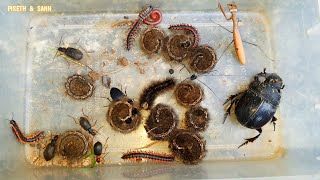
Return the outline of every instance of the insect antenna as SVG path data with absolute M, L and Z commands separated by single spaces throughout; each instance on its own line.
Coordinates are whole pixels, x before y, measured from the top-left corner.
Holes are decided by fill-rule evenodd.
M 78 124 L 75 118 L 69 115 L 66 115 L 69 117 L 73 119 L 76 124 Z
M 210 90 L 219 100 L 219 101 L 223 102 L 222 101 L 210 87 L 200 80 L 198 78 L 197 80 L 204 85 L 209 89 L 210 89 Z
M 57 56 L 58 50 L 59 46 L 60 47 L 62 39 L 64 35 L 65 34 L 63 34 L 60 39 L 58 48 L 57 49 L 53 59 L 52 61 L 54 61 L 55 57 Z

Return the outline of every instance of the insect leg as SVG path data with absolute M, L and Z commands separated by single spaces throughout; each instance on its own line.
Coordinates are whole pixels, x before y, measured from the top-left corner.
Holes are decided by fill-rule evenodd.
M 227 18 L 227 17 L 223 8 L 221 4 L 220 3 L 219 1 L 218 6 L 226 19 L 226 20 L 230 20 L 232 17 L 231 15 L 230 18 Z
M 76 45 L 80 40 L 80 36 L 77 41 L 73 43 L 69 43 L 69 44 L 73 44 Z
M 219 26 L 227 31 L 231 33 L 233 33 L 233 31 L 230 31 L 230 30 L 215 22 L 211 19 L 210 20 L 210 21 Z
M 226 112 L 224 116 L 223 123 L 221 124 L 224 124 L 228 115 L 230 115 L 232 106 L 234 105 L 232 104 L 235 104 L 239 101 L 236 99 L 232 99 L 230 105 L 228 107 Z
M 263 54 L 263 55 L 269 59 L 269 60 L 274 61 L 275 61 L 275 60 L 269 57 L 262 49 L 259 45 L 252 43 L 242 40 L 242 42 L 252 45 L 259 48 L 259 49 Z
M 96 125 L 97 121 L 96 119 L 92 126 L 93 127 Z
M 218 59 L 218 63 L 219 61 L 223 55 L 229 47 L 234 41 L 235 40 L 232 40 L 225 49 Z
M 275 132 L 275 129 L 277 118 L 273 116 L 273 119 L 272 117 L 271 123 L 273 123 L 274 129 Z
M 249 142 L 253 142 L 261 135 L 262 131 L 262 130 L 261 128 L 257 129 L 256 130 L 260 133 L 254 137 L 245 139 L 246 141 L 237 148 L 239 148 L 249 143 Z
M 94 130 L 95 132 L 96 133 L 100 135 L 101 135 L 99 132 L 99 130 L 104 126 L 101 126 L 98 130 Z
M 241 92 L 230 96 L 223 104 L 224 105 L 230 101 L 230 100 L 233 101 L 234 99 L 235 98 L 241 94 L 243 94 L 243 92 Z
M 63 34 L 60 39 L 59 44 L 59 48 L 61 44 L 61 43 L 63 40 L 62 39 L 64 35 L 65 34 Z M 52 61 L 54 61 L 55 57 L 56 57 L 58 52 L 58 47 L 55 54 L 55 55 Z M 64 42 L 63 43 L 64 45 Z
M 108 137 L 105 142 L 104 147 L 105 147 L 104 151 L 106 151 L 107 147 L 108 147 L 107 142 L 109 138 L 110 137 Z

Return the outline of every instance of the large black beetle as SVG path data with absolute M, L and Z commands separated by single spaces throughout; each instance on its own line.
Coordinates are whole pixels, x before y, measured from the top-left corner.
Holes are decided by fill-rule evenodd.
M 237 148 L 239 148 L 242 146 L 254 141 L 259 137 L 262 132 L 262 127 L 270 121 L 272 122 L 275 128 L 277 118 L 274 117 L 274 115 L 280 102 L 281 96 L 281 91 L 284 87 L 282 79 L 275 73 L 267 73 L 265 68 L 264 71 L 258 74 L 254 77 L 254 81 L 250 83 L 249 87 L 246 91 L 230 96 L 224 104 L 225 104 L 231 101 L 229 107 L 228 105 L 224 119 L 225 121 L 231 110 L 233 104 L 235 104 L 235 114 L 239 122 L 244 126 L 253 129 L 255 129 L 260 133 L 254 137 L 245 139 L 246 141 Z

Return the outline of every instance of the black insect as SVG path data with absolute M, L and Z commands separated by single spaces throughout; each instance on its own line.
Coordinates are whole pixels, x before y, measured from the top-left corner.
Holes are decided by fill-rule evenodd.
M 53 139 L 51 141 L 46 147 L 43 153 L 44 157 L 46 161 L 49 161 L 54 158 L 55 154 L 56 144 L 57 141 L 59 136 L 57 135 L 55 135 Z
M 80 117 L 79 123 L 80 121 L 80 126 L 85 130 L 89 132 L 89 133 L 94 136 L 98 133 L 93 129 L 92 128 L 92 127 L 89 121 L 86 117 Z M 93 127 L 95 125 L 94 123 Z
M 102 148 L 102 143 L 98 141 L 98 143 L 97 141 L 94 145 L 94 153 L 96 156 L 100 156 L 102 154 L 103 146 Z
M 58 50 L 59 51 L 63 53 L 67 56 L 71 58 L 72 59 L 77 60 L 81 60 L 83 58 L 83 54 L 81 50 L 70 47 L 65 48 L 63 47 L 59 47 Z
M 103 146 L 101 142 L 97 141 L 94 145 L 94 154 L 96 157 L 96 163 L 101 163 L 104 159 L 104 157 L 109 153 L 106 153 L 103 157 L 101 156 L 103 153 Z M 107 139 L 104 146 L 105 146 L 105 151 L 107 147 L 107 142 L 109 138 L 107 138 Z
M 53 59 L 55 58 L 59 50 L 60 53 L 62 53 L 73 60 L 78 61 L 82 59 L 83 57 L 83 52 L 78 49 L 70 47 L 64 48 L 66 47 L 60 47 L 61 42 L 64 35 L 62 35 L 59 43 L 59 46 L 56 53 L 55 54 L 55 55 Z M 80 39 L 75 43 L 71 43 L 73 44 L 76 44 Z
M 112 87 L 110 91 L 110 95 L 113 101 L 117 101 L 121 100 L 126 97 L 127 97 L 127 93 L 125 91 L 125 93 L 120 90 L 120 89 L 113 87 Z M 128 97 L 128 102 L 131 103 L 133 102 L 133 100 L 129 98 Z
M 120 89 L 113 87 L 112 87 L 110 91 L 110 95 L 113 101 L 118 101 L 122 99 L 124 97 L 126 97 L 126 94 L 121 91 Z
M 92 126 L 88 119 L 88 116 L 84 114 L 83 110 L 82 109 L 83 116 L 80 117 L 79 121 L 80 125 L 84 130 L 88 131 L 91 135 L 95 136 L 102 127 L 101 127 L 97 130 L 95 130 L 91 127 L 95 126 L 97 121 L 96 120 Z M 78 124 L 75 118 L 69 115 L 68 116 L 72 118 L 73 118 L 76 124 Z
M 253 142 L 259 137 L 262 132 L 262 127 L 270 121 L 274 126 L 275 131 L 275 127 L 277 118 L 274 117 L 274 115 L 280 102 L 281 96 L 281 91 L 284 87 L 282 79 L 275 73 L 267 73 L 265 68 L 264 71 L 258 74 L 254 77 L 254 81 L 250 84 L 248 89 L 246 91 L 230 96 L 224 104 L 225 104 L 231 101 L 229 107 L 228 105 L 224 119 L 224 122 L 230 113 L 232 105 L 235 104 L 235 114 L 239 122 L 245 127 L 257 130 L 260 133 L 254 137 L 245 139 L 246 141 L 237 148 L 239 148 L 244 145 L 248 144 L 249 142 Z

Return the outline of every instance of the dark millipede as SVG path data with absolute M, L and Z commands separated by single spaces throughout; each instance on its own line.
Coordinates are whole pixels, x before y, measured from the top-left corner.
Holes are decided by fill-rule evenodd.
M 121 158 L 125 160 L 140 160 L 145 159 L 157 162 L 170 163 L 174 161 L 174 159 L 175 159 L 173 155 L 157 153 L 150 151 L 151 152 L 139 151 L 130 151 L 128 152 L 123 154 L 123 156 Z
M 137 20 L 133 24 L 128 33 L 126 41 L 126 49 L 129 51 L 131 49 L 132 43 L 134 39 L 137 32 L 138 32 L 139 28 L 142 24 L 144 19 L 146 19 L 152 11 L 153 10 L 153 6 L 150 5 L 140 13 Z

